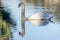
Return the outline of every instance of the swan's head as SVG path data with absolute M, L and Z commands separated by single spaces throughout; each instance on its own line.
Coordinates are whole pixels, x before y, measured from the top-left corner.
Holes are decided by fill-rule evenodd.
M 24 2 L 20 2 L 22 3 L 19 3 L 18 7 L 22 7 L 21 6 L 23 7 L 24 6 Z

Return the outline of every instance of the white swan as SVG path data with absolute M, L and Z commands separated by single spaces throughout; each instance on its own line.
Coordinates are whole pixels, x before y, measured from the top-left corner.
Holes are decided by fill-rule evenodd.
M 52 17 L 49 18 L 49 15 L 45 13 L 40 14 L 40 13 L 35 14 L 26 19 L 25 18 L 25 5 L 22 1 L 21 4 L 20 2 L 18 7 L 22 7 L 22 11 L 21 15 L 22 21 L 21 19 L 22 24 L 21 22 L 22 26 L 22 32 L 19 32 L 19 33 L 22 37 L 25 33 L 25 21 L 28 21 L 32 23 L 33 24 L 40 26 L 44 26 L 48 24 L 50 20 L 51 23 L 52 22 L 54 21 L 51 21 L 51 18 L 54 18 Z

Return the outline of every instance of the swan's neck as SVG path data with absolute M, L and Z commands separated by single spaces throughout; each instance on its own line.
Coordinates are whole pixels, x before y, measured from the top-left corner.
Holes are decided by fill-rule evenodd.
M 25 23 L 24 25 L 25 21 L 25 5 L 23 4 L 21 5 L 22 9 L 21 18 L 22 18 L 21 23 L 22 21 L 22 30 L 21 35 L 23 36 L 25 33 Z
M 24 16 L 25 14 L 25 5 L 23 3 L 21 7 L 22 7 L 22 14 L 20 15 Z

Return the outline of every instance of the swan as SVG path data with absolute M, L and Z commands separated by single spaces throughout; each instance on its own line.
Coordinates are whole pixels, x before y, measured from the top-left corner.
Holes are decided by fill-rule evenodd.
M 49 22 L 49 21 L 53 23 L 55 23 L 51 20 L 53 17 L 54 16 L 50 17 L 49 16 L 49 15 L 45 13 L 40 14 L 40 13 L 35 14 L 26 19 L 25 16 L 25 6 L 24 2 L 20 2 L 22 3 L 19 3 L 18 7 L 22 7 L 22 11 L 21 15 L 22 21 L 21 19 L 22 24 L 21 22 L 22 28 L 22 32 L 19 32 L 20 35 L 23 36 L 25 35 L 25 21 L 28 21 L 32 23 L 33 24 L 41 26 L 42 24 L 44 26 L 48 24 Z
M 21 22 L 23 23 L 21 23 L 22 27 L 22 32 L 19 32 L 19 34 L 23 37 L 25 33 L 25 5 L 22 1 L 21 3 L 19 3 L 18 7 L 20 7 L 21 5 L 22 9 L 21 18 L 22 18 Z

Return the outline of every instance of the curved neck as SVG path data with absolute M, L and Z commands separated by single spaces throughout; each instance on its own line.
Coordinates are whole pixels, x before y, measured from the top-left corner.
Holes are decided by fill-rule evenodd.
M 21 36 L 24 36 L 25 34 L 25 4 L 21 4 L 22 10 L 21 17 L 22 21 L 21 19 L 22 31 L 20 33 Z
M 21 8 L 22 6 L 22 11 L 21 16 L 24 16 L 25 14 L 25 4 L 22 4 Z

